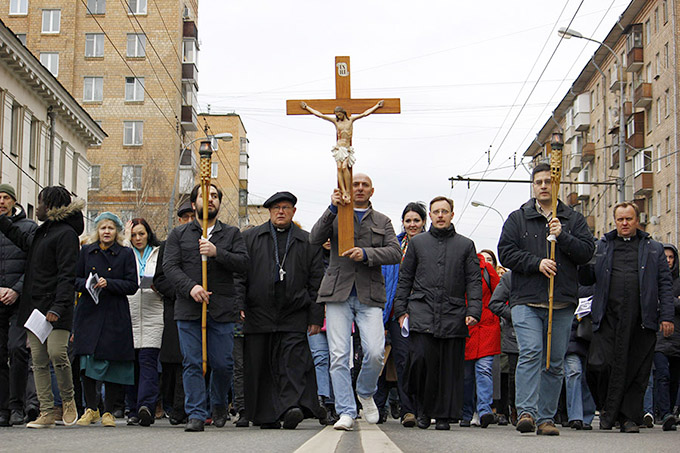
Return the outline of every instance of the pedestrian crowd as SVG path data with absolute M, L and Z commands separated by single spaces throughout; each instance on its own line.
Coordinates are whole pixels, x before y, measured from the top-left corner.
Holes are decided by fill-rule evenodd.
M 640 210 L 635 202 L 619 202 L 612 211 L 616 228 L 596 241 L 581 214 L 559 200 L 554 204 L 549 165 L 539 163 L 532 172 L 533 197 L 506 218 L 497 249 L 477 251 L 473 241 L 455 231 L 453 201 L 444 196 L 405 205 L 397 235 L 389 218 L 372 207 L 373 182 L 366 174 L 355 174 L 351 184 L 351 203 L 335 188 L 329 206 L 308 233 L 294 221 L 297 199 L 291 192 L 276 192 L 264 204 L 270 215 L 268 222 L 240 230 L 218 220 L 223 193 L 211 184 L 205 198 L 199 185 L 177 212 L 177 225 L 161 243 L 146 220 L 139 217 L 124 224 L 116 214 L 104 211 L 94 221 L 94 231 L 84 232 L 83 203 L 58 186 L 41 190 L 36 211 L 40 226 L 28 219 L 10 184 L 0 184 L 0 426 L 25 425 L 30 428 L 52 428 L 55 424 L 115 427 L 117 418 L 127 418 L 127 425 L 149 426 L 162 417 L 190 432 L 204 431 L 206 424 L 221 428 L 231 419 L 238 428 L 293 429 L 307 417 L 340 430 L 352 430 L 358 416 L 370 423 L 384 423 L 391 415 L 406 428 L 449 430 L 452 426 L 514 425 L 519 432 L 559 436 L 559 426 L 590 431 L 598 414 L 598 429 L 634 433 L 657 424 L 665 431 L 677 431 L 680 375 L 680 263 L 676 246 L 659 243 L 639 228 Z M 345 251 L 340 247 L 339 211 L 353 213 L 354 245 Z M 207 232 L 200 220 L 207 199 Z M 202 326 L 202 308 L 208 311 Z

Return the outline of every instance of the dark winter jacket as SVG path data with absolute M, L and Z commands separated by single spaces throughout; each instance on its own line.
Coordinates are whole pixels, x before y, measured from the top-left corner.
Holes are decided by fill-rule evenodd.
M 482 306 L 482 288 L 480 266 L 473 241 L 457 233 L 452 225 L 446 229 L 431 228 L 428 232 L 417 235 L 412 238 L 400 270 L 394 305 L 394 315 L 396 319 L 408 313 L 409 317 L 409 329 L 414 332 L 433 334 L 437 338 L 468 337 L 468 329 L 465 323 L 466 316 L 471 316 L 480 321 Z
M 25 266 L 27 254 L 17 246 L 4 234 L 0 233 L 0 287 L 4 287 L 12 289 L 21 296 L 23 290 Z M 37 228 L 37 224 L 31 220 L 27 219 L 24 209 L 18 204 L 16 204 L 12 213 L 8 218 L 25 234 L 32 234 Z M 20 298 L 13 305 L 18 306 Z
M 153 286 L 162 295 L 164 309 L 163 316 L 164 325 L 159 360 L 165 363 L 173 363 L 178 364 L 182 363 L 182 358 L 179 341 L 177 325 L 174 319 L 175 293 L 175 287 L 166 276 L 163 270 L 163 256 L 165 248 L 165 240 L 160 246 L 158 260 L 155 273 L 153 280 Z
M 510 306 L 533 303 L 548 303 L 549 279 L 539 271 L 540 262 L 547 257 L 550 247 L 547 238 L 549 231 L 547 219 L 536 210 L 536 201 L 533 197 L 519 209 L 511 213 L 504 225 L 498 245 L 499 257 L 504 266 L 512 270 L 512 290 L 510 298 Z M 557 273 L 554 280 L 554 302 L 577 304 L 578 295 L 578 265 L 588 263 L 594 252 L 594 239 L 582 215 L 559 201 L 557 209 L 557 218 L 562 222 L 562 233 L 557 237 L 555 259 L 557 266 Z
M 58 316 L 58 320 L 52 323 L 55 329 L 71 330 L 73 320 L 73 308 L 75 296 L 75 273 L 79 250 L 79 242 L 78 237 L 84 230 L 82 211 L 85 203 L 81 200 L 77 199 L 68 205 L 48 210 L 47 220 L 31 232 L 24 231 L 6 216 L 0 216 L 0 231 L 27 254 L 23 293 L 19 309 L 17 323 L 23 326 L 34 309 L 38 309 L 42 314 L 47 315 L 50 311 Z
M 671 244 L 664 244 L 664 249 L 672 251 L 675 257 L 673 266 L 670 270 L 673 283 L 672 291 L 674 304 L 674 333 L 669 337 L 664 337 L 662 332 L 657 332 L 657 342 L 655 351 L 660 352 L 670 357 L 680 357 L 680 286 L 678 254 L 677 248 Z
M 489 310 L 497 316 L 501 318 L 501 351 L 504 353 L 511 353 L 518 354 L 519 352 L 516 336 L 512 322 L 511 314 L 511 310 L 508 302 L 510 297 L 511 289 L 511 277 L 512 271 L 507 271 L 501 276 L 499 284 L 495 289 L 489 302 Z
M 673 322 L 674 310 L 671 273 L 668 267 L 662 244 L 651 239 L 649 233 L 637 230 L 639 241 L 638 268 L 642 324 L 644 328 L 658 330 L 660 321 Z M 594 298 L 592 303 L 593 331 L 597 331 L 604 316 L 609 299 L 610 281 L 614 247 L 612 243 L 617 238 L 617 231 L 613 230 L 607 233 L 598 241 L 595 255 L 592 262 L 579 268 L 579 283 L 586 285 L 595 284 Z
M 121 361 L 135 359 L 131 318 L 128 298 L 138 290 L 138 278 L 135 255 L 132 249 L 115 243 L 103 251 L 98 242 L 82 246 L 77 266 L 76 281 L 76 289 L 82 293 L 75 311 L 73 348 L 76 355 L 94 355 L 95 359 Z M 85 285 L 90 273 L 107 280 L 107 285 L 99 294 L 99 303 L 95 304 Z
M 593 317 L 589 314 L 580 320 L 575 315 L 572 323 L 571 332 L 566 354 L 576 354 L 582 357 L 587 357 L 590 345 L 590 341 L 577 337 L 577 331 L 580 322 L 591 322 Z M 594 294 L 594 285 L 588 286 L 579 285 L 579 299 L 589 297 Z
M 323 325 L 324 313 L 324 305 L 316 303 L 317 292 L 324 272 L 322 254 L 322 247 L 309 244 L 309 233 L 292 224 L 288 233 L 283 233 L 284 238 L 290 233 L 290 247 L 283 263 L 285 273 L 285 305 L 279 305 L 275 295 L 275 283 L 279 278 L 279 270 L 275 261 L 274 244 L 270 231 L 270 221 L 244 232 L 243 237 L 248 251 L 249 261 L 247 273 L 239 275 L 236 279 L 239 294 L 245 295 L 245 321 L 244 334 L 255 333 L 284 332 L 306 332 L 309 325 Z
M 248 263 L 248 257 L 244 241 L 239 230 L 220 221 L 216 221 L 209 240 L 217 247 L 217 256 L 208 258 L 208 291 L 212 292 L 208 306 L 209 317 L 218 322 L 235 322 L 240 319 L 239 312 L 243 308 L 234 288 L 234 273 L 246 272 Z M 202 277 L 201 256 L 199 252 L 199 239 L 202 235 L 202 228 L 198 220 L 174 228 L 167 239 L 163 258 L 163 269 L 167 277 L 173 284 L 176 290 L 175 313 L 175 320 L 201 320 L 202 306 L 191 297 L 190 292 L 195 285 L 201 285 Z

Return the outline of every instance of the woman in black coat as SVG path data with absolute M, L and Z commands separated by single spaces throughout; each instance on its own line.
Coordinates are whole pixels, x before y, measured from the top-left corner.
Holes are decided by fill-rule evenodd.
M 115 419 L 112 414 L 116 400 L 120 399 L 124 391 L 123 386 L 134 384 L 134 352 L 131 320 L 127 296 L 135 293 L 138 288 L 137 269 L 133 250 L 123 245 L 122 222 L 115 214 L 104 212 L 95 219 L 95 230 L 88 243 L 81 250 L 76 271 L 76 290 L 82 293 L 75 312 L 74 327 L 74 353 L 80 357 L 81 374 L 87 409 L 77 423 L 83 427 L 100 420 L 97 402 L 96 381 L 103 381 L 106 385 L 105 413 L 101 416 L 102 426 L 115 426 Z M 96 274 L 97 280 L 94 290 L 100 290 L 96 303 L 86 286 L 87 278 Z

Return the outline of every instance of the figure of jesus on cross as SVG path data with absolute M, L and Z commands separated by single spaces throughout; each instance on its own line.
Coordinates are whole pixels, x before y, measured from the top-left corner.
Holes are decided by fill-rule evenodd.
M 332 149 L 332 153 L 337 165 L 337 171 L 338 187 L 342 194 L 342 199 L 345 205 L 351 203 L 351 186 L 352 176 L 350 170 L 356 160 L 353 147 L 351 145 L 353 130 L 353 122 L 371 114 L 384 105 L 383 99 L 372 107 L 361 113 L 350 117 L 343 107 L 339 106 L 335 107 L 334 112 L 334 116 L 330 115 L 325 115 L 309 106 L 303 101 L 300 104 L 301 108 L 306 110 L 312 114 L 335 124 L 337 143 Z

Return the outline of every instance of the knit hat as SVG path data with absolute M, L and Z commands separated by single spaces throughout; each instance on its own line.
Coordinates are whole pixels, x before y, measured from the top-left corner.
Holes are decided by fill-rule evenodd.
M 100 214 L 96 217 L 94 221 L 96 226 L 100 221 L 105 220 L 111 220 L 116 226 L 118 230 L 123 230 L 124 226 L 122 222 L 119 217 L 111 212 L 106 211 Z
M 6 193 L 16 201 L 17 202 L 15 189 L 9 184 L 0 184 L 0 193 L 4 192 L 5 193 Z

